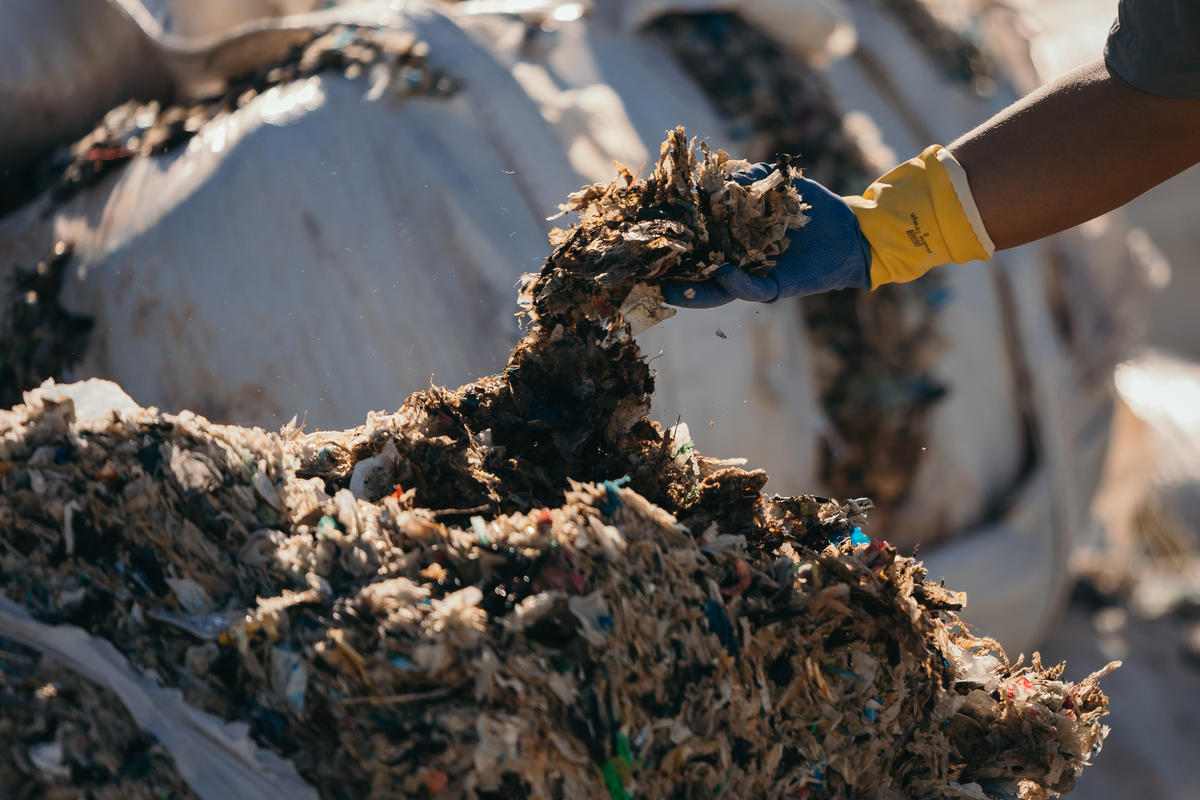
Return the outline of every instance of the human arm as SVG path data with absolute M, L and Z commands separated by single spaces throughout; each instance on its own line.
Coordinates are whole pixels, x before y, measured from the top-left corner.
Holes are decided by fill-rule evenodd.
M 843 198 L 854 216 L 833 215 L 848 222 L 839 232 L 825 228 L 818 237 L 797 231 L 775 270 L 745 290 L 746 279 L 728 268 L 690 298 L 680 297 L 678 286 L 663 289 L 668 301 L 679 305 L 717 305 L 735 298 L 766 300 L 851 286 L 871 286 L 914 279 L 936 265 L 989 258 L 993 249 L 1013 247 L 1076 225 L 1121 205 L 1200 160 L 1200 36 L 1200 8 L 1182 0 L 1123 0 L 1120 20 L 1110 36 L 1106 61 L 1095 61 L 1038 90 L 954 142 L 949 149 L 931 148 L 881 177 L 860 197 Z M 858 240 L 867 241 L 865 279 L 846 283 L 844 265 L 832 271 L 827 263 L 813 263 L 810 254 Z M 1151 91 L 1133 87 L 1122 74 Z M 825 209 L 817 206 L 810 215 L 816 219 Z M 809 242 L 797 251 L 795 242 Z
M 1136 89 L 1109 68 L 1103 60 L 1097 60 L 1070 73 L 1026 97 L 951 144 L 948 149 L 965 171 L 982 220 L 997 249 L 1009 248 L 1053 234 L 1110 211 L 1200 161 L 1200 100 L 1160 96 Z

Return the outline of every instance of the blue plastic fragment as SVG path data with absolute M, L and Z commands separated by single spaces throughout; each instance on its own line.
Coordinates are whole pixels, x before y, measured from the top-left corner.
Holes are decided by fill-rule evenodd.
M 737 646 L 732 624 L 721 604 L 714 600 L 708 600 L 706 607 L 706 615 L 710 629 L 731 655 L 737 655 Z
M 852 545 L 856 545 L 871 544 L 871 538 L 864 534 L 861 528 L 856 526 L 853 530 L 850 539 Z
M 631 482 L 631 477 L 627 475 L 615 480 L 606 480 L 601 484 L 606 494 L 606 499 L 601 503 L 597 505 L 598 509 L 607 515 L 611 515 L 622 505 L 619 494 L 619 489 Z
M 600 615 L 597 619 L 597 625 L 602 630 L 609 630 L 613 628 L 615 623 L 611 616 L 607 615 Z
M 835 675 L 850 680 L 862 682 L 867 681 L 856 674 L 846 669 L 829 665 L 824 665 L 820 668 L 828 674 Z
M 331 47 L 336 50 L 341 50 L 353 41 L 356 33 L 356 26 L 350 26 L 336 37 Z
M 877 711 L 872 708 L 868 707 L 863 710 L 863 716 L 868 720 L 872 722 L 877 721 L 879 715 Z
M 217 613 L 178 614 L 165 610 L 147 612 L 151 618 L 173 626 L 191 634 L 201 640 L 213 641 L 217 639 L 231 627 L 231 621 L 226 615 Z
M 948 287 L 943 286 L 930 291 L 927 295 L 927 301 L 930 307 L 936 310 L 940 309 L 947 305 L 953 297 L 954 291 Z

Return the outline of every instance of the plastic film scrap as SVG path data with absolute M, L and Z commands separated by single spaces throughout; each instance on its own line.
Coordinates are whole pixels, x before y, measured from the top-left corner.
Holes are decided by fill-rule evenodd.
M 0 418 L 0 587 L 42 623 L 77 626 L 104 639 L 198 709 L 247 725 L 256 743 L 286 758 L 322 796 L 522 798 L 627 797 L 1048 797 L 1067 790 L 1106 736 L 1101 672 L 1074 683 L 1038 661 L 1010 663 L 998 646 L 958 623 L 963 595 L 927 581 L 921 565 L 862 532 L 870 501 L 761 496 L 765 474 L 699 454 L 682 433 L 646 419 L 653 379 L 621 312 L 633 294 L 652 310 L 655 280 L 701 277 L 723 260 L 763 270 L 785 235 L 802 235 L 803 203 L 786 179 L 755 188 L 728 181 L 738 162 L 694 147 L 680 130 L 672 133 L 651 176 L 585 188 L 568 203 L 581 222 L 557 234 L 546 266 L 521 287 L 530 329 L 502 372 L 453 390 L 433 386 L 351 431 L 270 433 L 149 409 L 80 421 L 70 400 L 46 387 Z M 0 705 L 0 725 L 23 712 Z

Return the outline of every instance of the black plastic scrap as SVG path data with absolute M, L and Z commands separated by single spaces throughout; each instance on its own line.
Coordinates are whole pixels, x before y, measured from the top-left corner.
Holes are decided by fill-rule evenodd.
M 787 179 L 747 188 L 727 180 L 738 162 L 694 148 L 677 130 L 647 181 L 625 173 L 611 185 L 588 187 L 570 201 L 582 222 L 561 234 L 543 270 L 523 285 L 531 329 L 503 372 L 452 391 L 434 387 L 346 432 L 266 432 L 150 410 L 80 422 L 69 401 L 47 389 L 0 417 L 0 579 L 4 593 L 46 623 L 77 625 L 107 640 L 203 710 L 248 723 L 257 742 L 283 755 L 326 797 L 621 798 L 763 797 L 1042 798 L 1067 790 L 1106 736 L 1100 672 L 1074 684 L 1038 661 L 1010 663 L 993 641 L 973 636 L 956 617 L 964 596 L 927 581 L 921 565 L 862 532 L 870 502 L 761 496 L 765 474 L 701 455 L 678 433 L 646 419 L 652 380 L 621 308 L 655 309 L 652 279 L 701 276 L 723 260 L 762 270 L 804 208 Z M 23 768 L 4 750 L 0 776 Z M 0 705 L 0 724 L 16 712 Z

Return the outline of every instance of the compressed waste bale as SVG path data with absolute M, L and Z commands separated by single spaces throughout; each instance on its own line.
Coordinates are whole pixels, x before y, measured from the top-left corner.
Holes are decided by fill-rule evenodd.
M 991 58 L 980 48 L 979 44 L 963 34 L 949 17 L 952 10 L 963 19 L 958 20 L 964 28 L 969 22 L 972 14 L 978 14 L 979 9 L 963 3 L 949 4 L 942 0 L 872 0 L 877 4 L 889 10 L 905 27 L 909 33 L 921 46 L 948 79 L 967 84 L 977 93 L 985 95 L 995 90 L 997 82 L 997 69 Z
M 157 155 L 136 154 L 70 199 L 58 203 L 47 193 L 0 222 L 0 248 L 9 254 L 3 266 L 33 267 L 59 239 L 72 243 L 74 256 L 60 295 L 63 305 L 96 321 L 81 362 L 60 379 L 96 375 L 112 378 L 144 404 L 195 409 L 216 419 L 279 427 L 295 413 L 322 427 L 347 427 L 426 384 L 433 373 L 455 385 L 493 371 L 520 337 L 512 288 L 515 279 L 545 259 L 546 216 L 580 183 L 512 76 L 434 5 L 415 2 L 396 9 L 378 2 L 326 12 L 301 54 L 333 32 L 338 34 L 315 72 L 266 89 L 242 105 L 202 101 L 216 115 Z M 296 308 L 318 315 L 349 306 L 359 309 L 352 325 L 296 325 Z M 345 59 L 372 51 L 364 43 L 415 38 L 414 47 L 398 52 L 385 45 L 371 64 Z M 179 98 L 157 108 L 164 121 L 177 107 L 191 112 L 193 102 Z M 259 60 L 269 79 L 279 60 L 274 46 Z M 115 142 L 135 150 L 129 127 L 115 126 Z M 156 113 L 144 108 L 134 118 L 158 128 Z M 431 277 L 428 264 L 446 264 Z
M 9 207 L 9 196 L 26 177 L 20 167 L 29 159 L 41 156 L 45 150 L 81 134 L 104 110 L 132 96 L 147 97 L 164 90 L 166 83 L 151 51 L 138 28 L 111 3 L 86 0 L 7 0 L 0 24 L 0 172 L 6 179 L 0 183 L 0 214 Z
M 158 155 L 179 149 L 216 117 L 243 107 L 271 89 L 326 72 L 339 71 L 350 77 L 368 76 L 381 94 L 385 87 L 392 96 L 450 96 L 457 86 L 445 72 L 426 63 L 430 47 L 410 32 L 333 23 L 293 35 L 305 40 L 279 61 L 227 80 L 215 94 L 164 104 L 158 100 L 125 102 L 109 111 L 91 132 L 70 146 L 66 154 L 53 154 L 32 170 L 37 179 L 30 190 L 30 197 L 46 192 L 54 204 L 66 201 L 137 156 Z
M 653 378 L 629 331 L 662 316 L 655 278 L 700 278 L 727 259 L 750 271 L 764 269 L 804 216 L 787 167 L 749 188 L 729 180 L 743 162 L 701 151 L 676 131 L 651 176 L 586 187 L 570 199 L 582 222 L 555 235 L 555 252 L 521 288 L 531 328 L 503 372 L 452 391 L 434 386 L 352 431 L 302 433 L 292 425 L 275 434 L 147 409 L 77 421 L 70 400 L 46 390 L 0 417 L 0 587 L 42 622 L 80 626 L 112 643 L 200 708 L 249 723 L 256 741 L 287 757 L 324 796 L 613 797 L 797 796 L 802 797 L 1046 797 L 1067 790 L 1107 734 L 1099 672 L 1077 683 L 1061 681 L 1062 668 L 1008 661 L 993 641 L 975 637 L 955 617 L 963 597 L 927 580 L 919 564 L 861 531 L 870 502 L 761 496 L 766 474 L 700 455 L 680 432 L 646 420 Z

